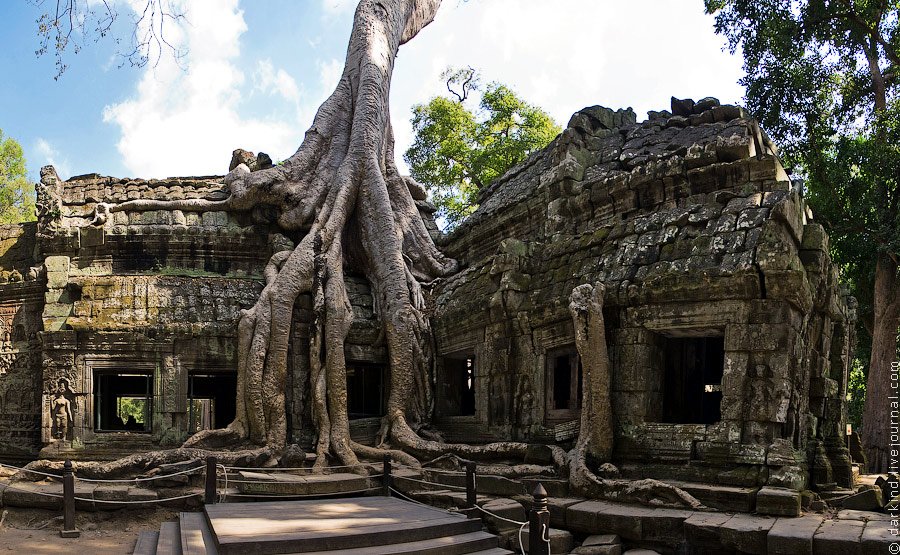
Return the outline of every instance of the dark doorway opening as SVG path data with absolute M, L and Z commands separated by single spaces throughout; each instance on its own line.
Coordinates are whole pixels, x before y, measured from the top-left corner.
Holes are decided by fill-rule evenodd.
M 349 419 L 379 417 L 385 415 L 386 395 L 387 389 L 385 385 L 385 368 L 381 365 L 356 363 L 347 363 L 347 396 Z
M 573 346 L 548 352 L 546 357 L 547 377 L 546 381 L 547 405 L 547 419 L 571 419 L 581 407 L 583 395 L 582 372 L 582 367 L 577 351 Z
M 94 402 L 95 432 L 126 431 L 148 433 L 152 431 L 153 374 L 149 372 L 126 372 L 104 371 L 94 373 Z
M 236 409 L 236 374 L 228 373 L 190 373 L 189 378 L 188 402 L 189 412 L 189 425 L 190 433 L 195 433 L 202 430 L 220 428 L 227 426 L 234 420 Z
M 470 354 L 448 356 L 443 358 L 443 377 L 441 385 L 440 413 L 444 416 L 471 416 L 476 414 L 476 396 L 475 392 L 476 378 L 476 367 L 474 355 Z
M 721 421 L 722 380 L 724 365 L 724 337 L 700 337 L 678 338 L 667 337 L 663 342 L 664 372 L 663 421 L 669 423 L 698 424 L 712 424 Z

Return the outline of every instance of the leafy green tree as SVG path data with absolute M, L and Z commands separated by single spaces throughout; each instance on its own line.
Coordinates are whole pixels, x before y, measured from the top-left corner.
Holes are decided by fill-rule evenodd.
M 845 278 L 860 301 L 861 353 L 869 353 L 862 435 L 871 471 L 885 471 L 888 466 L 890 371 L 898 358 L 898 329 L 900 325 L 900 190 L 896 168 L 900 167 L 900 105 L 897 74 L 900 63 L 899 3 L 877 0 L 705 0 L 707 13 L 716 14 L 716 31 L 727 37 L 731 52 L 743 52 L 748 107 L 783 148 L 785 162 L 807 178 L 808 199 L 831 234 L 833 258 L 843 266 Z
M 473 69 L 468 68 L 444 73 L 448 90 L 455 98 L 438 96 L 413 108 L 412 122 L 415 133 L 414 142 L 404 155 L 413 177 L 424 185 L 438 209 L 437 216 L 445 220 L 447 229 L 452 229 L 477 208 L 478 192 L 535 151 L 547 145 L 562 130 L 546 112 L 525 102 L 506 86 L 495 82 L 488 84 L 482 92 L 478 75 Z M 482 93 L 477 109 L 471 109 L 467 104 L 471 94 L 477 91 Z
M 2 130 L 0 130 L 0 223 L 14 223 L 35 220 L 35 191 L 34 184 L 27 179 L 26 163 L 21 146 L 16 140 L 8 137 L 4 139 Z

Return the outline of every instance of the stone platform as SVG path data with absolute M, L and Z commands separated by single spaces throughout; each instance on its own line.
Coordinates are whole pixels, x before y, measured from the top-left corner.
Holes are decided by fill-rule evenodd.
M 330 553 L 381 555 L 404 553 L 434 555 L 473 554 L 486 555 L 508 555 L 512 552 L 498 548 L 498 538 L 482 530 L 481 521 L 438 509 L 387 497 L 364 497 L 333 500 L 278 501 L 249 503 L 228 503 L 207 505 L 202 513 L 181 513 L 178 521 L 165 523 L 158 532 L 142 532 L 134 551 L 135 555 L 223 554 Z

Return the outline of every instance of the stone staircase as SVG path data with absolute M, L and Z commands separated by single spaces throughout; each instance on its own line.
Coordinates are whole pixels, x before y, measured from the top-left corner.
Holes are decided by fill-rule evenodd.
M 499 538 L 482 530 L 481 520 L 392 498 L 380 497 L 217 504 L 206 506 L 203 512 L 181 512 L 177 521 L 163 523 L 159 531 L 142 532 L 133 551 L 134 555 L 269 554 L 282 553 L 370 555 L 409 554 L 440 555 L 474 554 L 483 555 L 511 555 L 511 551 L 499 548 Z

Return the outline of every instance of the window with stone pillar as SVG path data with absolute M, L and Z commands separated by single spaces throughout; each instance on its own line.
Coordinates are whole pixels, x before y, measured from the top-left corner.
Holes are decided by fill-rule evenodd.
M 385 415 L 386 400 L 388 391 L 385 385 L 385 369 L 384 365 L 355 362 L 347 362 L 347 396 L 349 419 L 356 419 L 378 417 Z
M 546 395 L 546 416 L 548 421 L 564 421 L 574 419 L 580 410 L 583 396 L 582 381 L 582 370 L 580 358 L 574 345 L 548 351 L 545 358 L 546 364 L 546 377 L 545 381 Z
M 94 431 L 99 432 L 131 432 L 148 433 L 152 431 L 153 397 L 153 373 L 149 371 L 107 370 L 95 370 L 93 378 Z
M 438 411 L 441 416 L 474 416 L 476 411 L 476 389 L 477 369 L 475 355 L 470 352 L 463 352 L 442 357 L 439 373 L 438 396 Z
M 663 385 L 662 422 L 680 424 L 712 424 L 721 421 L 722 380 L 724 367 L 724 337 L 718 336 L 680 337 L 663 337 L 660 342 Z
M 220 428 L 225 427 L 234 420 L 236 408 L 236 385 L 237 377 L 236 373 L 213 372 L 190 372 L 188 376 L 188 411 L 189 433 L 193 434 L 202 430 Z

